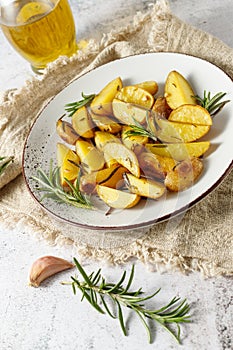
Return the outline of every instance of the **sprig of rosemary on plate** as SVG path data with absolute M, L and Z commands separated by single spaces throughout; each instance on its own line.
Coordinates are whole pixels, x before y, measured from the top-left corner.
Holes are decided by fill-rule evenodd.
M 149 111 L 147 111 L 146 116 L 147 128 L 141 125 L 137 120 L 133 118 L 134 122 L 134 124 L 130 124 L 129 126 L 131 129 L 132 130 L 127 130 L 124 134 L 125 138 L 130 137 L 138 136 L 147 137 L 152 139 L 155 141 L 159 141 L 157 136 L 156 135 L 155 130 L 158 130 L 159 128 L 154 118 L 153 121 L 153 127 L 152 129 L 151 122 L 149 119 Z
M 227 93 L 220 92 L 216 94 L 212 97 L 210 92 L 207 93 L 205 89 L 204 91 L 204 95 L 202 99 L 199 95 L 194 96 L 201 106 L 205 108 L 210 114 L 212 116 L 214 116 L 222 110 L 226 103 L 230 102 L 230 100 L 221 101 L 226 94 Z
M 84 98 L 78 101 L 69 103 L 65 105 L 65 111 L 68 112 L 68 117 L 72 117 L 73 114 L 80 108 L 86 105 L 89 105 L 96 95 L 94 94 L 86 95 L 82 92 L 81 96 Z
M 89 199 L 86 195 L 82 194 L 79 188 L 79 178 L 76 182 L 76 185 L 72 184 L 68 179 L 65 179 L 69 189 L 68 192 L 64 190 L 60 183 L 60 171 L 59 167 L 53 168 L 53 164 L 51 160 L 49 172 L 48 176 L 42 169 L 37 169 L 37 176 L 32 177 L 33 180 L 37 181 L 41 186 L 36 189 L 44 193 L 43 198 L 42 196 L 41 201 L 46 198 L 50 198 L 54 200 L 59 203 L 65 203 L 80 208 L 93 209 L 93 206 Z
M 179 344 L 180 342 L 180 324 L 190 322 L 190 317 L 189 312 L 190 308 L 186 300 L 181 301 L 180 298 L 175 297 L 166 305 L 158 309 L 149 309 L 144 304 L 147 300 L 151 299 L 159 293 L 160 289 L 156 290 L 153 294 L 143 297 L 142 287 L 135 291 L 129 291 L 133 281 L 134 275 L 134 264 L 132 267 L 130 275 L 125 287 L 123 284 L 126 278 L 126 272 L 125 270 L 120 279 L 117 283 L 108 283 L 101 274 L 101 268 L 96 273 L 92 272 L 89 276 L 75 257 L 74 262 L 84 281 L 80 281 L 76 276 L 71 276 L 72 282 L 62 282 L 62 284 L 71 284 L 75 295 L 78 288 L 82 294 L 81 302 L 85 299 L 99 312 L 103 314 L 107 313 L 111 318 L 118 319 L 124 335 L 127 335 L 126 325 L 124 319 L 122 307 L 126 307 L 132 310 L 139 318 L 146 330 L 148 337 L 148 341 L 152 343 L 152 337 L 150 325 L 148 324 L 147 319 L 153 320 L 159 324 L 173 336 Z M 177 332 L 170 328 L 170 324 L 176 324 L 177 328 Z M 112 308 L 109 304 L 109 301 L 112 301 Z
M 12 156 L 8 157 L 0 157 L 0 175 L 1 175 L 10 163 L 13 162 L 14 157 Z

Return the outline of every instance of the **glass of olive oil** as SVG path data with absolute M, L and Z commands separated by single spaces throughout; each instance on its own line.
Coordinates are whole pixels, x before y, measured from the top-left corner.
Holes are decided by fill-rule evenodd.
M 77 48 L 75 25 L 72 13 L 68 0 L 0 0 L 0 26 L 5 36 L 17 52 L 28 61 L 29 61 L 34 72 L 40 74 L 48 63 L 53 61 L 61 55 L 70 56 L 76 52 Z

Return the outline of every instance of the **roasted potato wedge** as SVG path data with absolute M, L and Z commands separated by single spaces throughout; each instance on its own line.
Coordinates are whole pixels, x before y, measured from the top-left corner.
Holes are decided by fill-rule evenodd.
M 117 143 L 107 143 L 103 148 L 104 157 L 108 159 L 111 158 L 116 161 L 127 169 L 133 174 L 137 177 L 140 177 L 140 169 L 139 165 L 138 160 L 134 152 L 127 148 L 125 145 Z
M 148 141 L 148 137 L 144 136 L 137 135 L 135 136 L 127 136 L 127 132 L 131 130 L 132 128 L 129 126 L 124 125 L 122 129 L 122 133 L 121 135 L 123 144 L 127 147 L 132 150 L 134 150 L 135 146 L 140 145 L 145 145 Z
M 143 108 L 139 106 L 134 105 L 130 103 L 125 102 L 115 98 L 112 103 L 112 107 L 114 116 L 123 124 L 125 124 L 130 125 L 135 124 L 135 120 L 141 124 L 143 124 L 146 122 L 146 118 L 148 113 L 148 110 Z
M 79 157 L 74 151 L 70 149 L 65 145 L 61 143 L 57 143 L 57 157 L 58 165 L 60 168 L 60 179 L 62 187 L 67 185 L 65 178 L 69 180 L 70 181 L 74 181 L 77 177 L 79 173 L 80 169 L 79 167 L 80 161 Z
M 164 183 L 166 187 L 169 191 L 176 192 L 184 190 L 192 186 L 196 180 L 200 175 L 203 169 L 203 165 L 202 161 L 198 158 L 193 158 L 189 160 L 185 160 L 177 164 L 171 171 L 167 173 Z
M 114 120 L 108 116 L 104 115 L 99 115 L 92 112 L 91 115 L 92 120 L 99 130 L 113 134 L 116 134 L 121 131 L 122 126 Z
M 142 172 L 146 177 L 151 177 L 153 178 L 162 179 L 162 181 L 165 177 L 165 173 L 163 168 L 158 157 L 154 154 L 150 152 L 146 151 L 142 151 L 138 156 L 139 165 Z
M 72 125 L 74 129 L 78 134 L 84 138 L 93 138 L 94 136 L 94 128 L 93 124 L 86 107 L 84 106 L 80 108 L 72 115 Z
M 185 123 L 196 125 L 207 126 L 205 125 L 211 126 L 212 124 L 212 119 L 208 111 L 204 108 L 198 105 L 182 105 L 171 112 L 168 119 L 170 121 L 176 122 Z
M 193 157 L 200 157 L 206 153 L 210 146 L 210 142 L 208 141 L 204 141 L 202 142 L 181 143 L 159 144 L 161 143 L 150 144 L 146 144 L 146 148 L 151 152 L 157 155 L 159 155 L 165 157 L 170 157 L 178 161 L 180 161 Z
M 80 179 L 80 189 L 81 191 L 89 194 L 97 192 L 96 191 L 96 185 L 101 185 L 113 188 L 115 188 L 119 189 L 124 183 L 123 178 L 123 174 L 128 171 L 127 170 L 127 169 L 118 164 L 116 164 L 112 166 L 111 167 L 100 170 L 96 172 L 93 172 L 89 174 L 84 174 Z
M 134 85 L 130 86 L 128 86 L 124 87 L 116 93 L 115 98 L 119 100 L 123 101 L 127 103 L 133 103 L 133 104 L 141 106 L 148 109 L 151 109 L 154 103 L 154 98 L 151 93 L 141 88 Z
M 151 95 L 155 95 L 158 91 L 158 85 L 156 81 L 146 81 L 133 85 L 135 86 L 143 89 L 150 93 Z
M 126 192 L 108 187 L 100 185 L 97 185 L 97 192 L 100 198 L 109 206 L 113 208 L 120 209 L 125 209 L 134 207 L 139 202 L 141 198 L 139 195 L 131 193 Z
M 175 160 L 169 157 L 160 156 L 158 155 L 154 155 L 157 160 L 160 164 L 163 174 L 165 174 L 165 176 L 168 172 L 172 171 L 177 164 L 178 162 Z
M 73 145 L 75 145 L 76 142 L 80 136 L 77 134 L 72 125 L 72 124 L 66 121 L 62 120 L 62 118 L 59 118 L 56 124 L 56 129 L 57 133 L 61 138 L 63 140 L 67 143 Z
M 168 119 L 169 116 L 172 110 L 167 103 L 166 98 L 163 96 L 159 96 L 156 100 L 152 108 L 152 111 L 156 113 L 156 115 L 160 116 L 164 118 Z
M 121 143 L 121 139 L 114 135 L 110 133 L 102 131 L 96 131 L 95 134 L 95 139 L 94 137 L 96 147 L 101 151 L 102 151 L 105 144 L 113 142 L 120 143 Z
M 93 113 L 103 115 L 111 115 L 112 113 L 112 108 L 111 104 L 116 94 L 122 87 L 123 86 L 122 81 L 120 77 L 117 77 L 117 78 L 108 83 L 99 93 L 92 101 L 90 106 Z
M 81 161 L 81 165 L 84 172 L 90 173 L 93 171 L 97 171 L 103 168 L 105 164 L 105 160 L 102 153 L 93 145 L 89 142 L 85 140 L 78 140 L 76 143 L 76 151 Z
M 127 173 L 125 173 L 124 177 L 126 186 L 128 187 L 129 191 L 143 197 L 145 197 L 153 199 L 157 199 L 163 195 L 166 191 L 166 190 L 165 186 L 161 183 L 150 179 L 142 178 L 138 178 L 131 174 Z
M 159 130 L 157 132 L 157 136 L 161 141 L 171 143 L 184 142 L 186 143 L 195 141 L 207 134 L 210 129 L 210 126 L 206 125 L 197 125 L 185 123 L 175 122 L 169 121 L 165 119 L 158 119 L 157 122 L 159 126 Z
M 197 102 L 195 98 L 195 94 L 189 82 L 185 79 L 183 75 L 178 72 L 174 70 L 168 74 L 165 84 L 165 91 L 164 95 L 168 104 L 169 105 L 171 109 L 175 109 L 182 105 L 187 104 L 192 104 L 196 106 Z

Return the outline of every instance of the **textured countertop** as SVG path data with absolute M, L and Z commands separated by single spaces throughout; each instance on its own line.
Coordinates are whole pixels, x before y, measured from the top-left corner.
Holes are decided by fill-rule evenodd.
M 163 273 L 151 271 L 142 264 L 136 263 L 135 288 L 141 286 L 149 294 L 161 286 L 162 290 L 157 298 L 158 306 L 166 302 L 175 295 L 187 299 L 191 305 L 192 324 L 182 327 L 181 335 L 183 346 L 178 346 L 168 333 L 156 326 L 152 345 L 148 345 L 146 333 L 138 318 L 126 310 L 125 314 L 129 335 L 124 338 L 117 320 L 110 319 L 107 315 L 98 314 L 88 303 L 80 301 L 80 295 L 73 296 L 71 287 L 59 285 L 61 280 L 68 280 L 71 272 L 65 272 L 56 277 L 48 279 L 39 289 L 27 287 L 28 273 L 32 262 L 41 255 L 54 255 L 72 259 L 73 249 L 50 246 L 45 241 L 38 241 L 36 237 L 28 236 L 22 227 L 11 231 L 0 228 L 0 350 L 103 350 L 112 349 L 147 350 L 156 348 L 158 350 L 183 349 L 188 350 L 221 350 L 232 349 L 233 330 L 232 326 L 233 304 L 233 285 L 232 278 L 216 278 L 205 280 L 197 272 L 186 276 L 176 272 Z M 102 34 L 119 25 L 139 10 L 144 10 L 153 1 L 129 0 L 72 0 L 71 4 L 76 22 L 78 39 L 93 37 L 99 38 Z M 210 0 L 202 1 L 170 0 L 172 12 L 185 21 L 216 36 L 233 48 L 233 0 Z M 32 76 L 29 66 L 10 46 L 0 32 L 0 91 L 21 86 Z M 129 273 L 131 265 L 113 267 L 103 263 L 99 265 L 92 261 L 84 261 L 85 268 L 90 272 L 102 267 L 104 276 L 115 281 L 125 268 Z

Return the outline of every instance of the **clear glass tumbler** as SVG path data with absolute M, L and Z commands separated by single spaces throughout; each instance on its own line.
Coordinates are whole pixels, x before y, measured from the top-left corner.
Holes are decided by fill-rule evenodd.
M 77 51 L 76 33 L 74 19 L 68 0 L 37 0 L 33 1 L 27 0 L 0 0 L 0 25 L 5 36 L 16 51 L 30 63 L 32 68 L 35 73 L 41 73 L 48 63 L 53 61 L 61 55 L 70 56 Z

